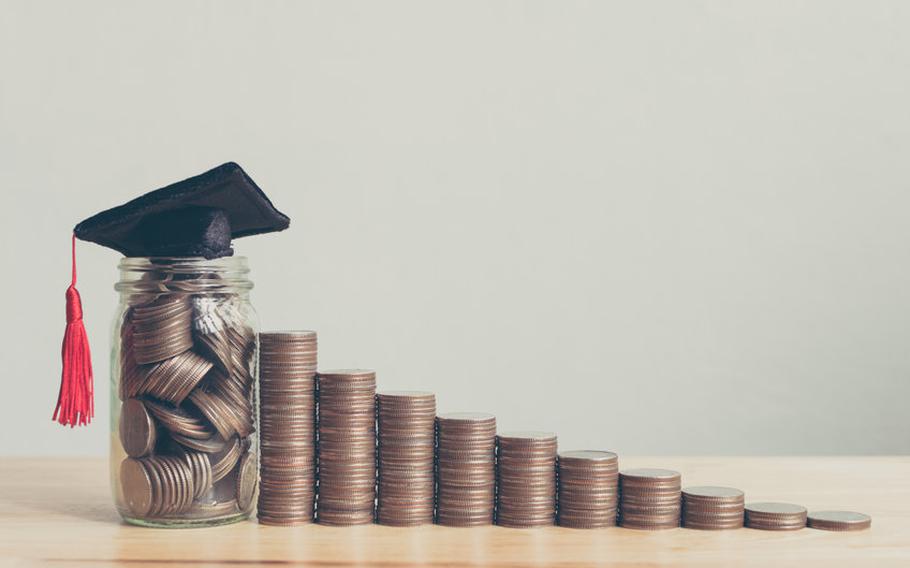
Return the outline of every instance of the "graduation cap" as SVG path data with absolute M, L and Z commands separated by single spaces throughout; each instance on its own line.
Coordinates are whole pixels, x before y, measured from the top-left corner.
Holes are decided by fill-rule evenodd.
M 115 250 L 129 257 L 200 257 L 211 259 L 233 255 L 231 241 L 235 238 L 284 230 L 289 226 L 289 218 L 277 210 L 265 194 L 237 163 L 229 162 L 201 174 L 150 192 L 124 204 L 98 213 L 79 223 L 74 229 L 72 243 L 72 281 L 66 292 L 67 325 L 62 348 L 63 367 L 60 393 L 53 419 L 65 425 L 87 424 L 93 416 L 92 373 L 89 347 L 82 320 L 81 300 L 76 289 L 75 238 L 93 242 Z

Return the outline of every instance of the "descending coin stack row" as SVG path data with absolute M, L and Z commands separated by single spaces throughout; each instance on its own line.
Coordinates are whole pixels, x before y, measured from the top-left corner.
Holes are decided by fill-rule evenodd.
M 436 417 L 437 439 L 437 524 L 451 526 L 472 526 L 493 524 L 494 519 L 496 421 L 492 414 L 478 413 L 448 413 Z
M 784 531 L 801 529 L 807 526 L 807 511 L 805 507 L 788 503 L 763 502 L 759 503 L 751 503 L 745 506 L 745 525 L 751 528 L 766 530 Z
M 682 493 L 682 525 L 688 528 L 707 530 L 718 530 L 742 528 L 744 520 L 744 492 L 734 488 L 715 486 L 695 486 L 683 488 Z
M 376 400 L 377 412 L 378 468 L 377 512 L 376 519 L 381 524 L 396 526 L 412 526 L 433 522 L 435 481 L 434 472 L 435 428 L 436 402 L 434 393 L 415 391 L 390 391 L 377 394 Z
M 654 530 L 678 527 L 680 522 L 681 494 L 681 476 L 678 472 L 670 470 L 644 468 L 624 471 L 620 473 L 620 522 L 623 527 L 648 530 Z
M 317 519 L 319 523 L 330 525 L 353 525 L 373 522 L 376 486 L 375 390 L 376 376 L 372 370 L 337 370 L 318 373 L 317 448 L 317 476 L 318 480 Z
M 316 442 L 315 427 L 316 399 L 317 337 L 314 331 L 260 333 L 260 458 L 261 464 L 258 515 L 260 522 L 267 524 L 290 525 L 312 522 L 315 510 Z
M 254 333 L 240 310 L 236 293 L 210 294 L 212 288 L 226 289 L 213 274 L 181 274 L 179 278 L 148 272 L 133 286 L 142 292 L 131 294 L 120 330 L 119 393 L 121 400 L 118 437 L 127 458 L 121 462 L 117 501 L 123 515 L 130 520 L 167 524 L 169 519 L 207 519 L 247 513 L 251 508 L 257 482 L 254 437 L 253 396 L 254 384 L 252 368 L 256 347 Z
M 558 525 L 573 528 L 597 528 L 616 525 L 618 490 L 618 455 L 612 452 L 602 451 L 570 451 L 559 453 L 557 477 L 558 487 Z
M 497 439 L 497 484 L 498 488 L 496 518 L 499 525 L 518 528 L 551 525 L 555 523 L 556 507 L 556 479 L 557 437 L 554 433 L 529 431 L 500 434 Z

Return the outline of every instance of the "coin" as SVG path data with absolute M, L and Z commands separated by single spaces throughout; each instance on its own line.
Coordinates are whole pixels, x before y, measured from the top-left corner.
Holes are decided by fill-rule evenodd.
M 868 529 L 871 525 L 871 517 L 865 514 L 851 511 L 813 511 L 808 514 L 808 526 L 817 529 L 833 531 L 852 531 Z
M 120 482 L 122 486 L 126 504 L 133 515 L 143 517 L 151 511 L 154 497 L 151 478 L 141 462 L 133 458 L 127 458 L 121 463 L 120 472 Z
M 119 432 L 121 443 L 127 454 L 132 457 L 139 457 L 147 455 L 153 451 L 157 437 L 154 423 L 144 404 L 140 401 L 135 399 L 128 399 L 122 406 L 119 427 Z
M 246 511 L 252 503 L 252 500 L 257 488 L 257 471 L 255 455 L 251 453 L 248 453 L 242 458 L 237 478 L 237 502 L 241 511 Z

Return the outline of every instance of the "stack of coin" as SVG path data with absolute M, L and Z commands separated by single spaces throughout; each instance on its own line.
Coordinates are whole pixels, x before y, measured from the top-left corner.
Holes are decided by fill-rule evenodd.
M 258 502 L 258 519 L 265 524 L 291 525 L 311 522 L 314 516 L 316 463 L 315 444 L 317 337 L 314 331 L 289 331 L 283 332 L 260 333 L 260 490 Z
M 184 295 L 164 296 L 149 304 L 134 307 L 132 315 L 134 359 L 140 364 L 154 363 L 177 355 L 192 348 L 193 344 L 192 326 L 193 310 L 188 296 Z
M 189 463 L 175 456 L 156 456 L 141 458 L 128 458 L 120 464 L 120 480 L 126 502 L 131 512 L 138 516 L 159 517 L 182 513 L 190 508 L 197 492 L 195 487 L 196 473 Z
M 807 527 L 807 511 L 805 507 L 789 503 L 767 502 L 760 503 L 750 503 L 745 506 L 745 526 L 756 529 L 782 531 L 797 530 Z
M 436 402 L 434 393 L 417 391 L 387 391 L 376 395 L 377 417 L 378 465 L 377 518 L 380 524 L 396 526 L 413 526 L 433 522 L 435 477 L 434 468 Z
M 442 414 L 436 417 L 437 442 L 437 524 L 451 526 L 472 526 L 492 524 L 494 520 L 496 420 L 492 414 L 467 412 Z
M 712 486 L 695 486 L 682 489 L 682 523 L 684 527 L 705 530 L 718 530 L 742 528 L 744 521 L 744 493 L 740 490 L 728 487 Z
M 661 469 L 642 468 L 620 472 L 620 522 L 623 527 L 648 530 L 668 529 L 678 527 L 680 523 L 681 495 L 681 475 L 676 471 Z
M 618 455 L 607 451 L 570 451 L 559 453 L 557 474 L 558 490 L 558 524 L 565 527 L 578 528 L 600 528 L 616 525 L 618 490 Z
M 868 529 L 871 525 L 871 517 L 861 513 L 849 511 L 816 511 L 808 514 L 808 520 L 807 525 L 812 528 L 833 531 L 852 531 Z
M 498 489 L 496 517 L 498 525 L 519 528 L 554 525 L 556 512 L 556 480 L 557 438 L 555 433 L 532 431 L 501 433 L 497 438 L 497 485 Z
M 334 526 L 373 523 L 376 489 L 375 387 L 376 383 L 375 372 L 366 370 L 335 370 L 318 373 L 318 393 L 317 424 L 318 439 L 317 450 L 318 465 L 317 522 Z

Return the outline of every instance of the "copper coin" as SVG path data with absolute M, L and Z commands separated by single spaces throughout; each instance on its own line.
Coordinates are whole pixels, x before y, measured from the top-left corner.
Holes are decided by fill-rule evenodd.
M 151 511 L 154 500 L 152 485 L 152 481 L 146 469 L 138 459 L 128 458 L 121 463 L 120 472 L 120 480 L 126 504 L 132 513 L 139 517 L 144 517 Z
M 237 500 L 239 508 L 243 511 L 247 510 L 251 503 L 257 487 L 257 468 L 255 455 L 251 453 L 247 453 L 241 460 L 239 471 L 237 478 Z
M 736 501 L 743 499 L 744 494 L 741 490 L 729 487 L 715 486 L 695 486 L 682 488 L 682 495 L 685 500 L 698 500 L 727 501 L 731 500 Z
M 132 457 L 139 457 L 147 455 L 153 451 L 157 437 L 155 424 L 145 406 L 141 401 L 134 399 L 129 399 L 122 404 L 119 428 L 119 434 L 122 445 L 127 454 Z

